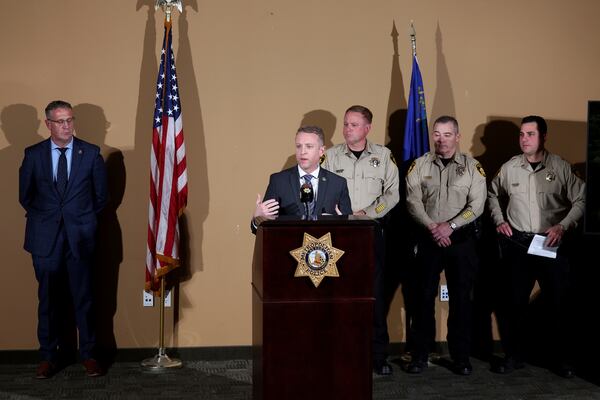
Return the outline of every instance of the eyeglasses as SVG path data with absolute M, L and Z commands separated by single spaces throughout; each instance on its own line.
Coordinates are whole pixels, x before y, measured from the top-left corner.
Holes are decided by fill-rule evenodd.
M 75 118 L 76 117 L 69 117 L 71 118 L 56 120 L 48 119 L 48 121 L 52 122 L 58 125 L 64 125 L 65 123 L 68 125 L 72 124 L 74 122 Z

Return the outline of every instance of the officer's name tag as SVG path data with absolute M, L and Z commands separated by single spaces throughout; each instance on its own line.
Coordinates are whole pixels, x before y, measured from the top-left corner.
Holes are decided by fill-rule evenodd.
M 431 176 L 425 176 L 422 178 L 427 179 L 433 179 L 433 177 Z
M 512 183 L 511 185 L 514 187 L 519 186 L 519 183 Z

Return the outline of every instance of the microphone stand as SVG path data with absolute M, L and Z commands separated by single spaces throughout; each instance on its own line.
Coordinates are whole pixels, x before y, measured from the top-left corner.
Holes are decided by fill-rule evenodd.
M 307 220 L 311 219 L 310 218 L 309 203 L 308 202 L 304 202 L 305 210 L 305 219 Z

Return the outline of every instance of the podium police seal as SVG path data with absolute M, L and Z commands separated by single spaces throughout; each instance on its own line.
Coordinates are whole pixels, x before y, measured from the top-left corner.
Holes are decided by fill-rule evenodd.
M 318 239 L 305 232 L 302 246 L 289 252 L 298 263 L 294 277 L 309 277 L 316 288 L 326 276 L 333 277 L 339 277 L 339 274 L 336 263 L 344 253 L 344 251 L 333 247 L 330 232 Z

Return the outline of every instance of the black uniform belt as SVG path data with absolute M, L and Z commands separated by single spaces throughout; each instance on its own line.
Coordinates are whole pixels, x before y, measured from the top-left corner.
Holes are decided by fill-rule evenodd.
M 501 241 L 504 240 L 517 246 L 524 249 L 528 249 L 531 243 L 533 238 L 536 234 L 531 232 L 524 232 L 512 229 L 512 236 L 508 237 L 501 234 L 499 234 Z
M 475 224 L 471 223 L 457 229 L 451 234 L 450 238 L 452 242 L 461 242 L 471 238 L 476 238 L 476 230 L 474 225 Z
M 520 242 L 531 242 L 531 241 L 536 234 L 537 233 L 528 232 L 524 232 L 513 229 L 512 231 L 513 233 L 513 239 Z

